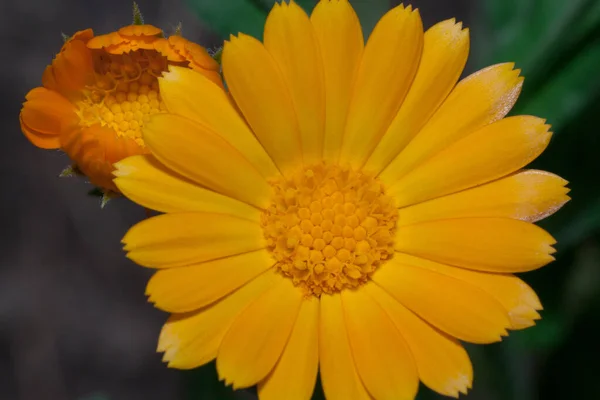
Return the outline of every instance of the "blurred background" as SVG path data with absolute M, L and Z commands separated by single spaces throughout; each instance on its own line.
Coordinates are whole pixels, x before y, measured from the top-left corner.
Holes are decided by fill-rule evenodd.
M 234 393 L 218 382 L 213 364 L 193 371 L 168 370 L 155 350 L 157 335 L 167 316 L 146 303 L 143 291 L 150 272 L 127 261 L 118 242 L 129 226 L 144 218 L 144 211 L 124 200 L 114 200 L 101 210 L 98 198 L 86 194 L 91 187 L 76 178 L 57 178 L 69 160 L 58 151 L 45 151 L 32 147 L 20 132 L 18 114 L 27 91 L 40 84 L 42 72 L 62 44 L 61 32 L 68 35 L 91 26 L 98 34 L 113 31 L 131 22 L 131 2 L 120 0 L 2 0 L 0 7 L 0 45 L 4 60 L 0 65 L 1 98 L 0 121 L 3 137 L 0 175 L 5 193 L 1 196 L 0 289 L 0 400 L 119 400 L 256 399 L 252 390 Z M 556 173 L 570 181 L 572 201 L 542 225 L 558 239 L 558 260 L 541 270 L 523 275 L 538 293 L 545 307 L 538 326 L 512 334 L 501 343 L 487 346 L 468 346 L 475 370 L 475 383 L 468 400 L 600 398 L 598 355 L 600 351 L 600 247 L 600 135 L 595 120 L 600 114 L 600 0 L 413 0 L 408 2 L 419 8 L 426 28 L 443 19 L 455 17 L 471 29 L 472 50 L 465 74 L 496 62 L 514 61 L 526 77 L 523 94 L 512 114 L 533 114 L 547 118 L 556 133 L 548 149 L 532 166 Z M 226 35 L 240 31 L 260 36 L 263 23 L 273 0 L 138 0 L 146 21 L 170 33 L 182 21 L 184 36 L 207 47 L 217 47 Z M 380 0 L 351 0 L 362 20 L 366 36 L 382 14 L 400 1 Z M 442 398 L 421 387 L 419 399 Z M 296 0 L 309 11 L 315 0 Z

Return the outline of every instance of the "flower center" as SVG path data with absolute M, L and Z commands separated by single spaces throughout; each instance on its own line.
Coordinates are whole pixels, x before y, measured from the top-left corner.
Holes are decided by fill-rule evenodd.
M 94 56 L 95 81 L 84 90 L 84 98 L 78 102 L 80 121 L 80 125 L 87 126 L 98 124 L 112 128 L 118 136 L 134 139 L 140 146 L 144 146 L 141 133 L 141 129 L 152 114 L 166 111 L 165 105 L 161 100 L 157 78 L 167 69 L 167 59 L 156 51 L 148 50 L 139 50 L 121 55 L 112 55 L 100 50 Z
M 272 182 L 275 194 L 272 203 L 263 213 L 262 224 L 268 247 L 277 261 L 276 268 L 285 276 L 290 278 L 309 295 L 319 296 L 324 293 L 330 294 L 346 288 L 355 288 L 367 282 L 378 266 L 393 254 L 392 240 L 398 214 L 391 197 L 387 196 L 381 182 L 376 178 L 365 173 L 337 166 L 320 164 L 301 169 L 289 180 L 282 179 Z

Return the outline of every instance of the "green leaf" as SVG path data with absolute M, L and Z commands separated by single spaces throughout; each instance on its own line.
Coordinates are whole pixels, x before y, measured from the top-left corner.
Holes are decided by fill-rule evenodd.
M 134 0 L 132 8 L 133 20 L 133 25 L 142 25 L 144 24 L 144 20 L 138 4 L 137 4 Z
M 186 0 L 200 20 L 204 22 L 223 38 L 227 38 L 231 34 L 237 35 L 239 31 L 261 39 L 265 20 L 267 15 L 267 9 L 255 0 L 229 0 L 225 1 L 205 0 Z

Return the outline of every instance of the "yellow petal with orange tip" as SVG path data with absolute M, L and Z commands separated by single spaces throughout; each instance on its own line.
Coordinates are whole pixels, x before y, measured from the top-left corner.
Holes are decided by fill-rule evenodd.
M 128 258 L 143 266 L 157 268 L 165 268 L 188 265 L 236 255 L 264 248 L 265 244 L 262 230 L 259 223 L 225 214 L 203 213 L 195 213 L 179 213 L 165 214 L 147 219 L 133 226 L 122 239 Z
M 376 271 L 372 278 L 374 282 L 385 290 L 403 305 L 417 314 L 423 319 L 437 328 L 461 340 L 474 343 L 488 343 L 500 341 L 502 336 L 507 336 L 507 330 L 511 324 L 506 311 L 501 304 L 484 291 L 459 279 L 454 278 L 429 270 L 408 264 L 394 257 Z
M 384 290 L 377 285 L 366 285 L 365 290 L 383 309 L 390 318 L 408 345 L 414 357 L 420 380 L 431 389 L 443 395 L 457 397 L 461 393 L 466 394 L 472 383 L 473 377 L 473 369 L 468 354 L 458 341 L 433 327 L 409 310 Z
M 407 344 L 396 327 L 381 307 L 365 291 L 360 289 L 354 291 L 348 290 L 341 292 L 342 301 L 348 336 L 357 370 L 366 388 L 374 398 L 395 400 L 414 399 L 418 388 L 419 379 L 414 359 Z
M 318 338 L 319 318 L 319 299 L 311 297 L 303 300 L 297 319 L 287 344 L 277 364 L 271 373 L 258 386 L 258 395 L 260 400 L 277 400 L 281 399 L 292 400 L 309 400 L 314 390 L 318 370 L 319 354 Z
M 551 235 L 538 226 L 518 220 L 499 218 L 463 218 L 432 221 L 397 228 L 395 240 L 395 247 L 397 251 L 456 266 L 483 271 L 506 273 L 511 272 L 523 272 L 536 269 L 554 260 L 551 255 L 556 251 L 551 246 L 556 243 Z
M 321 55 L 311 22 L 301 7 L 292 0 L 288 3 L 275 3 L 265 22 L 264 33 L 264 45 L 283 74 L 286 85 L 289 89 L 298 120 L 304 161 L 308 164 L 313 164 L 321 160 L 322 155 L 324 126 L 325 122 L 325 88 Z
M 248 387 L 254 385 L 263 379 L 272 371 L 283 352 L 295 324 L 303 299 L 302 291 L 294 287 L 291 280 L 280 277 L 279 281 L 271 288 L 246 307 L 233 323 L 223 339 L 217 358 L 217 369 L 220 379 L 225 380 L 226 385 L 232 384 L 234 389 Z
M 497 217 L 518 219 L 530 222 L 538 221 L 552 214 L 562 207 L 570 198 L 566 194 L 570 191 L 565 186 L 568 182 L 556 175 L 545 171 L 535 170 L 524 170 L 492 182 L 456 193 L 406 207 L 400 210 L 400 217 L 397 222 L 397 226 L 412 225 L 421 222 L 442 219 L 478 217 Z
M 535 159 L 547 146 L 552 135 L 544 120 L 530 116 L 516 116 L 507 118 L 485 127 L 457 142 L 406 175 L 391 186 L 388 193 L 395 197 L 397 207 L 404 207 L 449 194 L 489 182 L 509 174 L 523 167 Z
M 379 176 L 386 182 L 392 182 L 399 179 L 425 161 L 453 143 L 470 134 L 480 128 L 503 118 L 511 109 L 518 97 L 523 83 L 523 78 L 519 76 L 520 70 L 513 70 L 513 63 L 507 63 L 491 66 L 476 72 L 459 82 L 439 108 L 419 133 L 387 167 Z
M 195 310 L 205 306 L 227 295 L 273 266 L 275 262 L 267 250 L 264 249 L 182 267 L 165 269 L 156 272 L 148 283 L 146 290 L 150 302 L 154 303 L 157 307 L 165 311 L 181 313 Z
M 463 281 L 471 284 L 486 292 L 503 306 L 507 312 L 511 322 L 511 329 L 522 329 L 534 325 L 536 320 L 540 318 L 536 310 L 541 310 L 542 306 L 535 292 L 522 280 L 511 274 L 503 274 L 474 271 L 435 262 L 401 253 L 396 253 L 395 258 L 398 263 L 402 263 L 437 272 Z
M 116 177 L 113 181 L 121 192 L 131 200 L 147 208 L 167 213 L 178 212 L 189 212 L 196 211 L 200 212 L 223 213 L 260 222 L 260 211 L 250 205 L 207 189 L 200 186 L 160 164 L 152 155 L 140 155 L 127 158 L 115 164 L 116 169 L 113 173 Z
M 302 151 L 299 127 L 291 95 L 285 84 L 285 79 L 272 57 L 262 44 L 254 38 L 240 33 L 238 37 L 231 36 L 230 40 L 225 42 L 222 58 L 223 71 L 227 85 L 237 105 L 260 142 L 284 175 L 289 175 L 295 166 L 302 163 Z
M 36 146 L 47 149 L 60 148 L 60 135 L 63 130 L 76 125 L 78 120 L 75 108 L 69 101 L 57 92 L 42 87 L 38 87 L 31 90 L 26 96 L 26 101 L 23 105 L 20 115 L 21 128 L 26 137 Z
M 167 167 L 208 188 L 258 207 L 264 207 L 268 204 L 271 190 L 267 182 L 245 157 L 220 136 L 209 128 L 182 117 L 172 114 L 155 114 L 144 127 L 143 134 L 146 145 L 151 149 L 154 156 Z
M 357 16 L 348 0 L 336 0 L 334 1 L 320 1 L 315 7 L 310 17 L 319 46 L 323 63 L 324 81 L 326 90 L 325 107 L 325 129 L 323 145 L 323 158 L 328 162 L 337 162 L 341 146 L 354 79 L 363 52 L 364 42 L 361 26 Z
M 406 98 L 397 114 L 363 169 L 377 173 L 381 172 L 421 129 L 445 99 L 457 82 L 464 68 L 469 51 L 469 34 L 468 29 L 462 29 L 462 23 L 455 23 L 454 18 L 438 23 L 424 33 L 423 50 L 417 73 Z
M 281 280 L 281 276 L 271 271 L 267 271 L 221 300 L 195 312 L 180 314 L 173 314 L 164 325 L 159 336 L 157 351 L 164 352 L 163 361 L 168 362 L 169 367 L 181 369 L 192 369 L 209 362 L 216 357 L 223 338 L 239 313 L 250 303 Z
M 241 117 L 232 106 L 229 98 L 222 88 L 216 85 L 210 80 L 194 71 L 181 67 L 170 67 L 168 72 L 159 79 L 159 84 L 161 96 L 168 110 L 173 113 L 187 118 L 207 127 L 225 140 L 239 152 L 266 178 L 277 176 L 279 172 L 269 156 Z
M 319 342 L 319 349 L 320 375 L 324 392 L 327 399 L 332 400 L 367 400 L 372 398 L 366 390 L 357 372 L 348 337 L 348 332 L 344 318 L 344 310 L 340 293 L 321 296 L 320 301 Z
M 354 85 L 340 155 L 340 163 L 358 167 L 362 166 L 388 128 L 399 109 L 412 83 L 420 61 L 423 44 L 423 26 L 418 10 L 413 11 L 411 6 L 405 7 L 401 5 L 394 8 L 384 15 L 373 30 L 365 47 Z

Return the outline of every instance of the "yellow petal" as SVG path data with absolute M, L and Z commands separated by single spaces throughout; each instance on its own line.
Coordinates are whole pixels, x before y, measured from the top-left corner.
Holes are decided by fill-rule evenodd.
M 347 290 L 342 292 L 342 300 L 348 336 L 357 370 L 366 388 L 374 398 L 395 400 L 408 399 L 414 399 L 418 388 L 419 379 L 414 359 L 407 344 L 394 324 L 380 306 L 363 290 L 353 291 Z
M 155 303 L 156 307 L 169 312 L 186 312 L 195 310 L 205 306 L 225 296 L 235 290 L 273 266 L 274 262 L 269 251 L 263 249 L 260 250 L 183 267 L 166 269 L 156 272 L 148 283 L 146 290 L 150 302 Z
M 235 149 L 221 137 L 204 126 L 199 125 L 191 120 L 172 114 L 158 114 L 153 116 L 149 122 L 144 128 L 144 140 L 154 155 L 162 164 L 196 182 L 218 192 L 259 207 L 265 207 L 269 201 L 271 189 L 267 182 L 242 154 Z
M 264 44 L 283 74 L 286 85 L 289 89 L 295 108 L 299 126 L 304 160 L 307 164 L 313 164 L 321 160 L 322 156 L 324 126 L 325 122 L 325 90 L 321 55 L 311 23 L 305 12 L 293 0 L 288 4 L 284 2 L 275 4 L 266 21 L 264 31 Z
M 407 93 L 415 76 L 421 55 L 423 43 L 423 30 L 422 23 L 418 10 L 413 11 L 411 5 L 406 8 L 401 5 L 391 10 L 379 21 L 367 42 L 357 74 L 348 113 L 348 117 L 339 161 L 357 167 L 362 166 L 390 125 Z
M 517 220 L 498 218 L 464 218 L 432 221 L 399 228 L 396 233 L 395 247 L 398 251 L 440 262 L 471 269 L 494 272 L 522 272 L 536 269 L 554 260 L 550 254 L 555 252 L 551 246 L 557 242 L 543 229 L 533 224 Z
M 328 162 L 337 162 L 339 156 L 354 79 L 363 52 L 364 42 L 361 26 L 357 16 L 348 0 L 337 0 L 335 1 L 320 1 L 314 9 L 311 15 L 311 21 L 320 47 L 323 65 L 326 94 L 326 109 L 325 132 L 323 151 L 324 159 Z
M 282 399 L 291 400 L 309 400 L 313 392 L 317 376 L 318 366 L 318 334 L 319 312 L 319 300 L 313 297 L 303 300 L 296 322 L 290 337 L 281 357 L 271 374 L 258 386 L 259 400 L 278 400 Z
M 164 326 L 160 334 L 157 351 L 164 352 L 163 361 L 167 361 L 169 367 L 181 369 L 191 369 L 204 364 L 216 358 L 220 344 L 227 331 L 239 313 L 249 304 L 280 280 L 281 276 L 271 271 L 267 271 L 228 296 L 217 302 L 196 312 L 181 314 L 175 314 L 171 316 Z
M 420 222 L 441 219 L 476 217 L 493 217 L 512 218 L 532 222 L 540 220 L 554 213 L 570 199 L 566 194 L 569 190 L 564 186 L 569 182 L 549 172 L 534 170 L 525 170 L 487 184 L 401 209 L 397 226 L 411 225 Z
M 289 175 L 294 166 L 300 164 L 302 159 L 300 133 L 292 99 L 283 76 L 272 57 L 259 41 L 249 36 L 240 33 L 238 38 L 231 36 L 230 41 L 225 42 L 222 58 L 223 70 L 227 85 L 241 111 L 258 139 L 284 175 Z
M 472 383 L 473 375 L 473 370 L 468 354 L 459 342 L 429 325 L 401 304 L 378 285 L 366 285 L 365 289 L 386 312 L 407 343 L 414 357 L 420 379 L 431 389 L 443 395 L 457 397 L 460 393 L 466 394 Z
M 499 64 L 479 71 L 462 80 L 454 89 L 420 132 L 388 166 L 381 174 L 381 178 L 388 182 L 392 182 L 400 178 L 420 164 L 446 147 L 476 130 L 486 125 L 501 119 L 508 113 L 516 101 L 522 86 L 523 78 L 519 77 L 519 70 L 513 70 L 513 64 Z
M 424 35 L 423 52 L 416 76 L 405 100 L 390 126 L 366 164 L 365 169 L 379 173 L 389 164 L 421 129 L 441 104 L 458 81 L 466 62 L 469 51 L 469 34 L 468 29 L 462 29 L 462 23 L 457 23 L 452 19 L 438 23 L 426 31 Z
M 294 287 L 291 280 L 282 277 L 276 285 L 253 302 L 238 316 L 223 339 L 217 359 L 217 368 L 220 378 L 225 380 L 225 384 L 233 384 L 234 389 L 252 386 L 267 376 L 273 369 L 281 355 L 293 329 L 303 298 L 302 291 Z
M 176 213 L 165 214 L 147 219 L 133 226 L 127 233 L 122 241 L 125 245 L 124 249 L 128 252 L 127 257 L 139 264 L 147 267 L 164 268 L 188 265 L 244 253 L 265 248 L 265 243 L 262 228 L 258 223 L 224 214 L 208 213 Z
M 536 310 L 541 310 L 542 306 L 535 292 L 522 280 L 511 274 L 500 274 L 474 271 L 438 263 L 421 258 L 408 255 L 407 254 L 397 253 L 395 256 L 399 262 L 403 262 L 407 264 L 431 270 L 463 281 L 471 284 L 481 289 L 487 293 L 501 304 L 507 312 L 511 322 L 511 329 L 521 329 L 534 325 L 536 320 L 540 318 Z
M 487 126 L 457 142 L 406 175 L 390 187 L 389 194 L 395 197 L 399 208 L 456 192 L 500 178 L 521 168 L 536 158 L 546 147 L 550 140 L 549 126 L 544 124 L 544 120 L 529 116 L 517 116 L 508 118 Z
M 358 374 L 348 339 L 348 334 L 344 318 L 344 311 L 340 294 L 322 295 L 320 299 L 319 348 L 320 374 L 323 388 L 326 398 L 330 400 L 366 400 L 371 399 L 364 386 Z
M 259 172 L 265 179 L 280 174 L 273 162 L 239 114 L 233 107 L 227 94 L 217 85 L 203 75 L 187 68 L 173 66 L 159 79 L 160 93 L 162 98 L 170 112 L 190 119 L 206 127 L 211 131 L 221 136 L 246 158 Z
M 260 222 L 260 211 L 247 204 L 204 188 L 194 183 L 163 166 L 152 155 L 140 155 L 127 158 L 115 164 L 116 169 L 113 173 L 116 177 L 113 181 L 124 195 L 133 201 L 147 208 L 167 213 L 180 212 L 189 212 L 193 211 L 229 214 L 238 217 Z
M 510 327 L 510 321 L 506 312 L 500 303 L 483 291 L 463 281 L 439 273 L 406 263 L 403 258 L 394 256 L 373 275 L 373 281 L 384 289 L 397 300 L 429 323 L 449 334 L 461 340 L 475 343 L 488 343 L 500 341 L 502 336 L 508 335 L 506 329 Z

